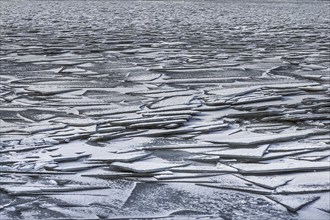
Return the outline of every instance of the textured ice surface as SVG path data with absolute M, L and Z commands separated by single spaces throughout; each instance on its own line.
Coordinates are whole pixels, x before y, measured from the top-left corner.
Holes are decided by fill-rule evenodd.
M 281 204 L 286 207 L 289 211 L 295 212 L 300 209 L 304 206 L 315 201 L 320 198 L 319 196 L 303 195 L 284 196 L 282 195 L 278 196 L 274 195 L 275 196 L 269 196 L 267 197 Z
M 15 0 L 1 1 L 0 88 L 0 219 L 118 219 L 141 218 L 188 219 L 318 219 L 329 219 L 329 101 L 329 2 L 308 0 L 300 1 L 289 0 L 269 1 L 242 0 L 192 1 L 39 1 Z
M 262 145 L 256 148 L 243 148 L 225 150 L 215 151 L 210 151 L 205 153 L 205 154 L 210 155 L 217 155 L 223 158 L 249 158 L 251 159 L 256 158 L 260 158 L 262 157 L 269 146 L 267 143 L 266 145 Z
M 297 171 L 307 171 L 328 170 L 330 169 L 330 165 L 328 161 L 320 162 L 301 161 L 293 160 L 289 159 L 291 160 L 287 160 L 265 164 L 256 164 L 252 163 L 246 164 L 233 164 L 234 167 L 238 169 L 243 173 L 265 173 L 263 174 L 270 173 L 290 172 Z

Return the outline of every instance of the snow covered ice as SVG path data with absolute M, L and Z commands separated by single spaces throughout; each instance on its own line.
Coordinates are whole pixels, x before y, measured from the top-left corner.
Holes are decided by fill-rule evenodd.
M 329 42 L 330 6 L 328 1 L 316 0 L 280 0 L 144 1 L 88 0 L 66 1 L 5 0 L 0 3 L 1 34 L 0 49 L 0 219 L 195 219 L 328 220 L 330 216 L 330 115 L 330 46 Z

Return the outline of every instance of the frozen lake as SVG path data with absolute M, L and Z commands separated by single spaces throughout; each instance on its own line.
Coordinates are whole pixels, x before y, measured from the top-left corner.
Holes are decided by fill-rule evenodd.
M 286 219 L 327 220 L 330 216 L 330 140 L 329 136 L 330 118 L 330 34 L 330 1 L 293 0 L 141 1 L 0 1 L 0 103 L 0 219 L 196 219 L 253 220 Z

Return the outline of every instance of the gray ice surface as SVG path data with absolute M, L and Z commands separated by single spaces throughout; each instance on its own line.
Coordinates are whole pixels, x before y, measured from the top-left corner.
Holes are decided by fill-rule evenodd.
M 330 115 L 330 69 L 329 1 L 315 0 L 253 0 L 169 1 L 65 0 L 61 1 L 3 0 L 0 4 L 0 189 L 0 219 L 194 219 L 255 220 L 283 219 L 328 220 L 330 216 L 330 156 Z

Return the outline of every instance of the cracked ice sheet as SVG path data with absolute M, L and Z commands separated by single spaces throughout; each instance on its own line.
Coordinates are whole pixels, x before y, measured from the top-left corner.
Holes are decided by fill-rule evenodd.
M 184 104 L 188 106 L 195 96 L 174 96 L 176 97 L 171 97 L 163 99 L 160 100 L 154 103 L 150 106 L 151 109 L 155 109 L 163 107 L 173 106 L 180 105 Z
M 244 95 L 248 93 L 250 93 L 262 87 L 260 86 L 247 86 L 249 87 L 227 88 L 223 88 L 208 90 L 208 93 L 215 95 L 224 96 L 235 96 Z
M 312 172 L 300 173 L 288 174 L 287 176 L 293 177 L 293 180 L 291 181 L 286 185 L 277 188 L 276 191 L 282 194 L 295 194 L 304 193 L 323 192 L 330 191 L 330 173 L 327 171 L 322 171 L 318 172 Z
M 122 207 L 131 194 L 134 189 L 136 184 L 134 182 L 120 181 L 113 182 L 107 181 L 109 185 L 110 189 L 105 189 L 89 191 L 76 192 L 72 193 L 63 193 L 60 195 L 48 195 L 47 197 L 61 201 L 76 206 L 107 206 L 113 209 L 117 209 Z
M 135 188 L 125 204 L 121 212 L 123 216 L 135 216 L 148 217 L 157 216 L 157 214 L 169 215 L 175 211 L 188 210 L 195 215 L 190 216 L 196 218 L 198 215 L 205 214 L 212 216 L 217 219 L 222 218 L 227 219 L 227 217 L 240 219 L 241 215 L 248 216 L 251 212 L 255 213 L 252 215 L 259 215 L 259 210 L 268 210 L 263 215 L 263 217 L 270 219 L 277 217 L 277 219 L 294 219 L 296 218 L 283 213 L 280 206 L 267 202 L 263 197 L 256 195 L 248 195 L 244 193 L 229 192 L 224 190 L 198 186 L 191 184 L 184 183 L 186 184 L 175 183 L 163 185 L 143 183 L 139 183 Z M 237 204 L 245 209 L 236 209 Z M 202 213 L 192 212 L 196 210 L 200 211 Z M 143 196 L 143 200 L 139 199 Z
M 271 162 L 266 164 L 256 163 L 234 163 L 230 165 L 239 170 L 239 172 L 247 174 L 269 174 L 274 173 L 293 172 L 297 172 L 316 171 L 329 170 L 330 166 L 329 162 L 319 162 L 301 161 L 289 159 L 286 159 L 281 161 L 275 162 Z
M 201 166 L 195 165 L 191 165 L 180 167 L 175 167 L 170 169 L 171 171 L 187 173 L 236 173 L 237 171 L 237 169 L 218 162 L 216 166 L 210 165 L 199 165 Z
M 54 7 L 51 2 L 39 3 L 46 13 L 34 13 L 33 19 L 29 13 L 38 9 L 32 1 L 22 6 L 5 0 L 5 10 L 1 15 L 4 19 L 4 51 L 0 52 L 5 74 L 16 75 L 10 78 L 6 75 L 2 78 L 16 80 L 6 83 L 11 86 L 6 90 L 14 93 L 4 96 L 5 107 L 20 106 L 29 106 L 52 105 L 54 109 L 62 105 L 66 108 L 75 104 L 77 110 L 85 102 L 88 109 L 95 108 L 96 101 L 85 99 L 74 103 L 75 99 L 84 94 L 105 101 L 103 106 L 108 106 L 111 101 L 118 101 L 137 98 L 140 94 L 136 96 L 120 96 L 116 93 L 101 92 L 103 85 L 126 95 L 125 86 L 134 87 L 133 82 L 124 82 L 127 72 L 131 72 L 132 80 L 138 80 L 142 91 L 147 89 L 157 97 L 162 97 L 159 83 L 171 83 L 177 89 L 184 88 L 195 95 L 198 101 L 209 98 L 207 92 L 200 94 L 195 88 L 206 91 L 213 85 L 216 91 L 222 86 L 261 86 L 266 93 L 280 93 L 289 99 L 283 101 L 236 106 L 236 111 L 243 109 L 276 107 L 291 108 L 288 104 L 293 105 L 299 104 L 303 109 L 309 108 L 313 111 L 319 108 L 302 102 L 311 102 L 303 98 L 322 98 L 321 91 L 325 89 L 318 87 L 306 87 L 298 91 L 307 95 L 289 96 L 288 85 L 272 89 L 283 82 L 292 83 L 291 88 L 297 88 L 297 83 L 305 83 L 304 76 L 310 82 L 315 81 L 325 84 L 324 77 L 327 71 L 318 71 L 328 66 L 325 60 L 328 56 L 326 49 L 326 38 L 324 34 L 328 13 L 323 16 L 316 16 L 324 13 L 326 8 L 321 1 L 314 4 L 299 3 L 299 7 L 286 1 L 276 5 L 260 4 L 245 15 L 244 4 L 224 3 L 231 13 L 222 13 L 223 4 L 211 3 L 202 5 L 185 2 L 174 8 L 169 4 L 161 3 L 162 10 L 157 10 L 158 2 L 128 2 L 96 4 L 84 0 L 84 7 L 80 7 L 72 17 L 70 1 L 58 5 L 62 10 L 53 10 L 49 14 L 46 7 Z M 92 88 L 87 93 L 82 89 L 76 92 L 64 93 L 43 101 L 37 94 L 26 97 L 19 92 L 31 84 L 46 88 L 53 83 L 57 88 Z M 98 152 L 104 154 L 103 148 L 111 151 L 134 150 L 140 140 L 136 138 L 129 139 L 121 138 L 107 143 L 99 143 L 89 147 L 81 147 L 95 156 Z M 238 219 L 248 218 L 256 214 L 261 218 L 270 219 L 276 218 L 283 219 L 295 218 L 284 213 L 283 218 L 274 212 L 272 216 L 249 212 L 239 203 L 235 203 L 235 209 L 227 210 L 227 203 L 217 210 L 225 210 L 228 215 L 221 216 L 225 219 L 233 218 Z M 99 217 L 90 214 L 98 214 L 98 208 L 77 208 L 71 207 L 67 216 Z M 190 120 L 189 125 L 206 124 L 226 113 L 215 111 L 212 117 L 203 114 Z M 23 217 L 30 215 L 37 218 L 46 218 L 50 213 L 38 208 L 31 203 L 27 213 L 22 206 Z M 155 156 L 172 161 L 184 159 L 192 154 L 169 154 L 153 151 Z M 153 22 L 144 22 L 155 16 L 163 21 L 170 14 L 172 18 L 166 24 L 145 35 L 145 30 L 160 23 L 157 19 Z M 136 18 L 137 29 L 126 28 L 127 20 L 120 12 L 128 12 Z M 91 112 L 90 117 L 97 119 L 107 117 L 124 109 L 120 107 L 117 112 Z M 90 73 L 97 72 L 97 76 L 69 74 L 69 71 L 77 72 L 76 63 Z M 82 182 L 94 184 L 95 179 L 79 177 L 82 173 L 94 173 L 89 169 L 69 178 L 81 179 Z M 74 24 L 78 18 L 74 31 L 77 35 L 74 39 L 66 29 L 68 19 Z M 84 8 L 92 9 L 100 19 L 96 21 L 88 16 L 79 16 L 84 13 Z M 61 150 L 67 146 L 61 146 L 60 151 L 48 152 L 44 154 L 53 154 L 54 158 L 61 152 L 63 157 L 69 157 L 70 153 Z M 114 26 L 105 31 L 102 30 L 103 21 L 113 21 Z M 86 158 L 73 162 L 65 162 L 64 166 L 79 166 Z M 196 31 L 204 30 L 203 41 L 196 41 Z M 167 212 L 177 215 L 192 212 L 175 209 Z M 149 98 L 140 102 L 139 107 L 156 101 Z M 327 121 L 314 121 L 316 127 L 325 127 Z M 191 138 L 193 130 L 186 130 L 187 134 L 181 138 Z M 198 19 L 191 19 L 190 12 L 196 8 L 198 12 L 193 15 Z M 169 107 L 181 108 L 194 106 L 180 104 Z M 264 78 L 259 78 L 262 69 L 267 67 Z M 249 81 L 230 83 L 234 80 L 247 80 L 246 76 L 250 77 Z M 209 106 L 201 106 L 200 111 L 211 110 Z M 67 110 L 65 114 L 79 114 L 79 112 Z M 244 14 L 235 19 L 230 19 L 237 13 Z M 118 16 L 106 16 L 120 10 Z M 212 14 L 224 14 L 220 20 Z M 5 119 L 15 121 L 17 117 L 9 116 Z M 21 58 L 29 62 L 16 64 Z M 39 154 L 37 148 L 28 155 Z M 79 131 L 63 130 L 60 134 Z M 212 192 L 204 199 L 214 198 Z M 176 15 L 180 15 L 180 23 L 175 20 Z M 178 34 L 184 37 L 176 43 Z M 67 147 L 71 151 L 81 146 Z M 16 12 L 18 16 L 12 16 L 11 9 Z M 166 72 L 157 80 L 160 74 L 153 72 Z M 137 201 L 145 198 L 143 192 Z M 43 181 L 32 177 L 30 181 Z M 185 94 L 173 91 L 176 96 Z M 37 68 L 30 62 L 35 62 L 39 64 Z M 39 140 L 29 140 L 32 145 Z M 219 66 L 225 71 L 216 71 Z M 81 48 L 81 42 L 86 42 L 85 46 Z M 282 208 L 278 205 L 280 212 L 285 212 Z M 145 10 L 135 10 L 142 6 Z M 318 104 L 326 104 L 326 99 Z M 128 117 L 124 112 L 120 117 Z M 92 87 L 100 89 L 97 93 Z M 252 70 L 242 69 L 249 66 Z M 53 75 L 61 80 L 52 79 Z M 44 217 L 36 212 L 45 213 Z M 284 16 L 272 16 L 279 13 Z M 62 68 L 63 64 L 72 64 Z M 189 197 L 183 197 L 184 203 Z M 252 210 L 258 210 L 257 204 Z M 214 27 L 213 22 L 220 23 Z M 223 95 L 219 92 L 213 96 Z M 276 23 L 285 24 L 279 27 Z M 64 70 L 60 75 L 55 73 Z M 56 103 L 63 99 L 67 99 L 60 103 Z M 149 19 L 144 19 L 145 13 Z M 161 42 L 165 37 L 167 42 Z M 316 71 L 301 71 L 307 69 Z M 304 125 L 299 128 L 307 129 Z M 119 145 L 124 139 L 123 146 Z M 73 5 L 80 5 L 79 1 Z M 133 36 L 135 40 L 128 40 Z M 274 48 L 267 47 L 274 44 Z M 148 80 L 155 81 L 148 84 Z
M 267 149 L 271 152 L 293 151 L 295 150 L 316 149 L 326 149 L 328 146 L 329 145 L 324 142 L 316 141 L 309 141 L 304 140 L 304 141 L 287 142 L 279 143 L 275 143 L 271 144 L 269 149 Z
M 111 162 L 118 161 L 125 162 L 129 162 L 141 159 L 151 155 L 150 153 L 145 153 L 141 152 L 137 153 L 123 153 L 119 154 L 109 153 L 109 152 L 105 154 L 103 153 L 98 156 L 92 156 L 91 158 L 87 159 L 92 162 Z
M 226 158 L 245 159 L 243 158 L 250 159 L 258 159 L 262 158 L 262 157 L 269 146 L 268 144 L 264 144 L 266 145 L 262 145 L 255 148 L 243 148 L 231 149 L 227 149 L 216 151 L 209 151 L 204 153 L 204 154 L 209 155 L 217 155 L 221 157 L 222 158 Z
M 290 211 L 293 212 L 295 212 L 307 205 L 313 202 L 314 202 L 320 198 L 319 196 L 311 195 L 270 195 L 272 196 L 267 196 L 267 197 L 284 206 Z
M 248 132 L 239 132 L 230 136 L 226 135 L 212 134 L 200 136 L 200 139 L 211 142 L 227 144 L 235 146 L 244 146 L 242 147 L 249 146 L 259 144 L 264 144 L 278 142 L 288 141 L 305 138 L 306 137 L 315 135 L 328 133 L 328 130 L 312 129 L 314 130 L 296 130 L 286 131 L 282 133 L 276 134 L 263 134 Z
M 278 187 L 285 185 L 294 179 L 294 176 L 283 176 L 279 175 L 271 176 L 250 176 L 236 175 L 236 176 L 254 184 L 255 185 L 268 189 L 275 189 Z

